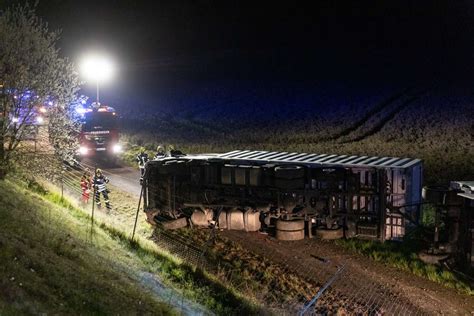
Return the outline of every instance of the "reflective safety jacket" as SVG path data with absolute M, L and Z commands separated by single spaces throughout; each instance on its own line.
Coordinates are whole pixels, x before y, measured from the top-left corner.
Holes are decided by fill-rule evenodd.
M 148 162 L 149 158 L 148 159 L 148 154 L 144 153 L 141 153 L 137 155 L 136 160 L 138 162 L 139 168 L 143 169 L 144 167 L 145 169 L 145 164 Z
M 90 179 L 84 177 L 82 178 L 81 179 L 80 185 L 83 192 L 89 190 L 90 188 Z
M 103 175 L 98 175 L 100 176 L 95 175 L 97 176 L 94 176 L 93 183 L 96 189 L 96 192 L 102 192 L 106 190 L 106 185 L 109 181 L 109 179 Z
M 154 157 L 154 159 L 158 159 L 163 158 L 165 157 L 165 153 L 163 152 L 157 152 Z

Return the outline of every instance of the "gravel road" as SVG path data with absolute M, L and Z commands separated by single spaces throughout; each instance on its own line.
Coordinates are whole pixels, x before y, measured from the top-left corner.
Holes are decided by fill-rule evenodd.
M 90 166 L 92 170 L 93 168 L 92 166 L 102 169 L 104 174 L 110 179 L 110 184 L 121 189 L 122 190 L 131 194 L 138 197 L 140 196 L 141 188 L 139 184 L 140 175 L 140 171 L 136 168 L 131 167 L 120 164 L 112 165 L 105 162 L 98 162 L 87 159 L 83 161 L 85 166 Z

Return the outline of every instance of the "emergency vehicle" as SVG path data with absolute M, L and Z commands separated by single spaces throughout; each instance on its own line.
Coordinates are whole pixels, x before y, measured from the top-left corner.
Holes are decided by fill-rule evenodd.
M 94 103 L 89 108 L 81 108 L 79 111 L 82 116 L 82 126 L 79 138 L 80 145 L 78 153 L 80 157 L 92 157 L 100 155 L 115 158 L 116 155 L 122 151 L 122 147 L 119 143 L 119 136 L 118 119 L 117 114 L 114 108 L 109 106 Z

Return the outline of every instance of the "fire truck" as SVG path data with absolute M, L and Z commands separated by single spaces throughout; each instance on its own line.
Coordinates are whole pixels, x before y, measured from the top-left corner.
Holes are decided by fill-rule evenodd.
M 117 114 L 114 108 L 109 106 L 94 103 L 89 108 L 82 108 L 78 111 L 82 117 L 82 128 L 79 138 L 80 146 L 78 151 L 79 157 L 95 157 L 99 156 L 114 159 L 118 153 L 122 152 L 122 148 L 119 142 L 119 136 L 118 119 Z

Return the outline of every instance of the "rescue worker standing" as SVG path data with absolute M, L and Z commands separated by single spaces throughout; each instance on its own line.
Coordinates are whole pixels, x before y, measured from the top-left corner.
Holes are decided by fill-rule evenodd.
M 174 150 L 174 146 L 172 145 L 168 145 L 167 147 L 166 156 L 168 157 L 172 157 L 172 153 Z
M 149 160 L 147 152 L 141 151 L 141 153 L 137 155 L 136 160 L 140 169 L 141 177 L 143 177 L 145 170 L 145 166 L 146 164 Z
M 98 207 L 102 207 L 101 206 L 100 194 L 102 193 L 107 210 L 111 209 L 110 203 L 108 195 L 108 191 L 106 185 L 109 181 L 109 179 L 103 175 L 101 169 L 97 169 L 95 175 L 93 179 L 93 183 L 95 192 L 95 201 Z
M 184 155 L 182 151 L 175 149 L 176 148 L 172 145 L 169 145 L 168 148 L 167 154 L 165 154 L 169 157 L 179 157 Z
M 165 157 L 166 155 L 164 148 L 160 145 L 157 148 L 156 153 L 154 157 L 154 159 L 159 159 Z
M 90 195 L 91 183 L 91 178 L 90 174 L 88 170 L 86 170 L 82 176 L 81 179 L 80 184 L 82 192 L 82 198 L 81 200 L 83 204 L 88 204 Z

